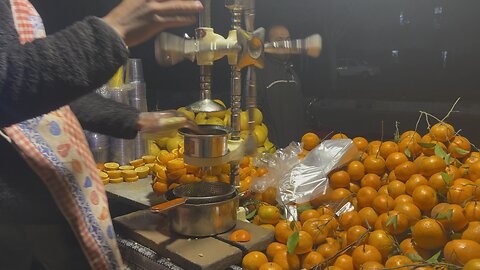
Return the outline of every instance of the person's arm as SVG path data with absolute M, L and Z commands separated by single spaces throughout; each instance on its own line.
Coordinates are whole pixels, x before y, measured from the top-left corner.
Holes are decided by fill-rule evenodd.
M 30 43 L 20 44 L 13 22 L 11 12 L 5 1 L 0 2 L 0 35 L 2 39 L 0 43 L 0 126 L 3 127 L 46 113 L 66 104 L 98 87 L 112 76 L 118 67 L 126 61 L 128 56 L 128 51 L 119 35 L 109 26 L 99 18 L 90 17 L 46 38 L 38 39 Z
M 70 104 L 70 107 L 78 119 L 83 128 L 87 130 L 115 137 L 127 139 L 133 139 L 137 135 L 139 127 L 138 125 L 139 115 L 139 111 L 133 107 L 105 98 L 100 95 L 95 93 L 91 93 L 76 100 Z
M 125 62 L 128 56 L 128 52 L 125 43 L 130 46 L 136 45 L 143 42 L 159 32 L 171 27 L 176 27 L 190 24 L 195 21 L 195 14 L 202 9 L 201 3 L 197 1 L 165 0 L 140 1 L 134 0 L 124 0 L 106 16 L 102 19 L 94 17 L 89 17 L 53 35 L 24 44 L 19 43 L 10 7 L 9 1 L 3 0 L 0 3 L 0 128 L 46 113 L 66 104 L 96 88 L 105 82 L 113 75 L 117 68 Z

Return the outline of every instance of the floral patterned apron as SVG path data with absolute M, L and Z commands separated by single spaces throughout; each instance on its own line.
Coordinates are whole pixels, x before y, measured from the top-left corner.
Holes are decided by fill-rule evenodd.
M 8 127 L 3 130 L 9 140 L 33 169 L 40 177 L 51 193 L 57 205 L 67 220 L 77 238 L 92 269 L 123 269 L 123 266 L 109 212 L 107 199 L 104 186 L 98 175 L 96 167 L 81 126 L 73 113 L 67 105 L 55 111 Z M 45 37 L 45 32 L 41 18 L 31 3 L 26 0 L 10 0 L 15 26 L 22 44 Z

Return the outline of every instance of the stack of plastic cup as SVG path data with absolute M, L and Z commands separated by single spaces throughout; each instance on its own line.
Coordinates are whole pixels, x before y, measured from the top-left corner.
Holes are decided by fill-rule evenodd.
M 85 131 L 85 135 L 89 144 L 90 149 L 93 155 L 95 161 L 99 163 L 104 163 L 109 161 L 109 151 L 110 149 L 109 136 L 101 134 L 88 131 Z M 101 95 L 107 98 L 107 86 L 105 85 L 100 88 L 96 90 L 96 93 Z
M 127 63 L 126 70 L 126 78 L 125 83 L 128 90 L 128 96 L 129 104 L 134 107 L 141 112 L 148 112 L 146 92 L 146 86 L 144 81 L 142 63 L 141 59 L 129 59 Z M 136 157 L 140 157 L 145 155 L 147 146 L 147 140 L 139 133 L 134 140 L 135 153 Z
M 110 137 L 110 160 L 118 163 L 124 165 L 137 158 L 135 154 L 135 147 L 134 140 L 130 140 Z M 123 80 L 123 67 L 121 67 L 108 84 L 108 93 L 111 99 L 115 100 L 115 101 L 129 105 L 129 92 L 128 88 L 124 85 Z

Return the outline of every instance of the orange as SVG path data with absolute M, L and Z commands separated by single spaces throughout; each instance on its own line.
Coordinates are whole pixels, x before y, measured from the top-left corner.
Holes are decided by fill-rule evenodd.
M 287 251 L 287 246 L 284 244 L 277 242 L 272 242 L 267 246 L 266 253 L 267 256 L 270 261 L 273 260 L 274 255 L 278 252 L 283 251 Z
M 391 210 L 395 207 L 395 202 L 393 198 L 391 196 L 383 194 L 381 194 L 376 196 L 372 204 L 373 209 L 379 214 L 385 213 Z
M 471 150 L 471 145 L 468 139 L 464 137 L 460 136 L 455 136 L 448 146 L 448 152 L 450 153 L 452 157 L 457 158 L 462 158 L 468 155 Z
M 394 210 L 381 214 L 378 218 L 375 225 L 375 229 L 379 230 L 381 229 L 387 231 L 393 235 L 397 235 L 401 234 L 407 230 L 409 226 L 409 222 L 408 217 L 404 214 Z
M 393 170 L 388 173 L 387 182 L 389 182 L 397 179 L 395 173 L 395 171 Z
M 179 179 L 179 183 L 184 184 L 186 184 L 195 182 L 199 182 L 201 180 L 197 180 L 197 178 L 192 174 L 184 174 L 186 175 L 182 175 Z
M 338 222 L 340 226 L 343 230 L 347 230 L 351 227 L 362 224 L 362 220 L 361 220 L 360 216 L 357 211 L 351 211 L 343 214 L 339 217 L 339 222 Z
M 185 164 L 183 160 L 183 158 L 177 158 L 172 160 L 171 160 L 167 162 L 166 166 L 168 171 L 172 171 L 179 170 L 185 168 Z
M 379 251 L 382 256 L 383 260 L 387 258 L 389 254 L 391 254 L 395 247 L 395 239 L 388 233 L 384 230 L 376 230 L 372 232 L 371 232 L 368 238 L 368 244 L 374 247 Z
M 449 203 L 453 203 L 457 204 L 462 205 L 467 202 L 467 201 L 472 199 L 473 193 L 472 187 L 470 186 L 466 186 L 462 184 L 454 184 L 448 189 L 447 196 L 447 200 Z
M 367 150 L 367 154 L 370 155 L 375 155 L 376 157 L 377 153 L 379 155 L 380 148 L 381 144 L 381 141 L 373 141 L 369 143 Z
M 308 233 L 312 237 L 314 245 L 322 244 L 329 235 L 330 229 L 327 224 L 327 223 L 322 220 L 318 218 L 314 218 L 308 220 L 303 224 L 302 229 Z M 333 217 L 330 218 L 333 219 Z
M 447 180 L 443 178 L 442 173 L 438 172 L 440 173 L 436 173 L 429 178 L 428 185 L 431 187 L 437 192 L 443 195 L 446 195 L 450 185 L 451 184 L 447 185 Z
M 474 241 L 470 240 L 462 239 L 457 240 L 453 240 L 447 243 L 443 249 L 446 262 L 462 266 L 472 259 L 476 259 L 480 258 L 480 244 Z
M 395 199 L 397 197 L 401 195 L 405 194 L 406 187 L 405 183 L 402 182 L 398 180 L 394 180 L 387 185 L 387 189 L 390 196 Z
M 398 144 L 399 150 L 399 152 L 407 154 L 405 153 L 409 152 L 411 158 L 413 158 L 419 156 L 422 152 L 422 147 L 418 144 L 419 140 L 415 139 L 407 139 L 409 138 L 401 140 Z M 407 150 L 408 148 L 408 152 Z
M 266 202 L 267 203 L 272 205 L 276 205 L 277 204 L 276 197 L 276 188 L 274 187 L 268 187 L 262 194 L 262 201 Z
M 361 183 L 361 187 L 364 187 L 369 186 L 377 190 L 379 189 L 382 183 L 381 182 L 381 178 L 377 174 L 369 173 L 362 178 Z
M 365 138 L 361 137 L 356 137 L 352 139 L 354 140 L 353 141 L 359 151 L 364 152 L 368 147 L 368 142 Z
M 299 238 L 298 243 L 295 249 L 295 254 L 303 254 L 307 253 L 311 251 L 313 247 L 313 239 L 311 235 L 305 231 L 301 230 L 303 231 L 299 231 Z
M 346 270 L 354 270 L 353 262 L 353 258 L 351 256 L 344 254 L 337 257 L 337 259 L 335 261 L 333 266 L 335 266 L 341 269 Z
M 409 160 L 408 159 L 408 158 L 404 153 L 400 152 L 395 152 L 390 154 L 389 154 L 387 158 L 386 159 L 386 166 L 389 171 L 393 171 L 397 166 Z
M 303 145 L 303 148 L 309 151 L 310 151 L 320 144 L 321 140 L 320 139 L 316 134 L 309 132 L 302 136 L 301 141 Z
M 182 168 L 184 169 L 175 170 L 171 171 L 167 170 L 166 174 L 168 179 L 171 180 L 177 180 L 182 176 L 187 174 L 186 168 Z
M 163 182 L 158 181 L 154 183 L 153 186 L 152 185 L 154 191 L 161 194 L 165 193 L 168 189 L 168 185 L 167 184 Z
M 233 231 L 229 238 L 230 238 L 231 241 L 238 242 L 246 242 L 250 241 L 251 237 L 250 233 L 248 231 L 241 229 Z
M 268 205 L 263 205 L 258 208 L 258 210 L 257 214 L 260 218 L 260 222 L 264 224 L 270 224 L 274 225 L 277 224 L 280 219 L 280 211 L 277 207 Z
M 365 234 L 368 230 L 364 227 L 359 225 L 357 225 L 350 227 L 347 231 L 347 245 L 348 245 L 359 240 L 360 240 L 361 236 Z
M 378 218 L 378 216 L 374 209 L 370 207 L 364 207 L 359 210 L 359 212 L 358 212 L 362 221 L 362 226 L 366 228 L 373 228 Z
M 391 141 L 384 141 L 380 146 L 380 156 L 381 156 L 385 159 L 387 159 L 388 156 L 393 153 L 398 152 L 398 146 L 395 142 Z
M 463 267 L 463 270 L 476 270 L 480 269 L 480 259 L 476 258 L 478 259 L 473 259 L 468 261 Z
M 417 186 L 424 185 L 428 185 L 428 179 L 423 176 L 424 175 L 418 174 L 413 174 L 407 181 L 405 184 L 405 192 L 410 195 L 412 195 L 414 190 Z
M 303 259 L 302 264 L 302 268 L 307 269 L 311 269 L 317 265 L 321 264 L 325 259 L 324 258 L 321 253 L 314 251 L 310 251 Z
M 470 180 L 474 181 L 478 179 L 480 179 L 480 161 L 478 162 L 476 162 L 470 165 L 468 171 L 468 176 L 470 179 Z
M 386 261 L 385 266 L 387 268 L 393 268 L 401 270 L 405 270 L 410 269 L 410 267 L 406 267 L 398 268 L 397 267 L 411 264 L 413 263 L 408 257 L 401 255 L 396 255 L 391 257 Z
M 434 219 L 426 218 L 419 221 L 413 226 L 412 231 L 412 238 L 417 246 L 423 249 L 432 250 L 436 250 L 444 246 L 447 241 L 447 237 L 445 229 L 441 223 Z
M 360 268 L 360 270 L 374 270 L 383 269 L 384 267 L 384 265 L 378 262 L 372 261 L 367 261 L 369 262 L 365 262 Z
M 466 218 L 463 213 L 463 208 L 458 205 L 452 204 L 450 205 L 449 205 L 442 211 L 438 214 L 445 214 L 450 213 L 452 214 L 448 217 L 444 217 L 444 218 L 439 217 L 435 218 L 440 221 L 445 228 L 445 229 L 450 230 L 454 230 L 452 231 L 458 232 L 462 231 L 468 224 L 468 220 Z
M 339 202 L 345 199 L 350 196 L 351 196 L 352 193 L 348 190 L 344 188 L 338 188 L 334 190 L 333 191 L 330 196 L 331 200 L 335 202 Z
M 354 161 L 350 162 L 347 168 L 347 173 L 349 174 L 350 178 L 350 180 L 355 181 L 360 181 L 363 177 L 365 174 L 365 167 L 362 162 L 358 161 Z
M 332 140 L 341 139 L 348 139 L 348 136 L 342 133 L 336 133 L 338 134 L 334 134 L 331 138 Z
M 399 203 L 395 206 L 394 210 L 404 214 L 407 216 L 409 225 L 410 226 L 414 225 L 421 217 L 421 212 L 420 210 L 415 204 L 406 202 L 408 203 Z
M 342 170 L 332 173 L 329 179 L 329 183 L 330 187 L 334 189 L 341 188 L 348 188 L 350 183 L 350 175 L 345 171 Z
M 446 167 L 446 163 L 445 162 L 441 157 L 435 155 L 426 158 L 422 160 L 421 167 L 422 168 L 421 172 L 425 177 L 429 177 L 436 173 L 444 171 Z
M 383 175 L 386 169 L 385 162 L 385 160 L 380 156 L 373 155 L 369 155 L 364 159 L 363 163 L 365 167 L 366 172 L 369 173 L 373 173 L 379 175 Z
M 262 264 L 259 269 L 260 270 L 283 270 L 281 266 L 273 262 L 267 262 L 269 263 Z
M 221 174 L 219 175 L 218 176 L 218 180 L 221 182 L 223 182 L 227 184 L 230 184 L 230 175 L 228 174 Z
M 181 185 L 177 183 L 173 183 L 169 185 L 168 188 L 170 190 L 175 188 Z
M 288 239 L 290 236 L 294 231 L 292 230 L 290 226 L 291 222 L 286 220 L 280 220 L 275 226 L 275 237 L 277 241 L 281 243 L 286 244 Z M 296 224 L 295 228 L 299 229 L 301 228 L 301 224 L 300 222 L 296 222 Z
M 168 162 L 168 161 L 172 160 L 176 158 L 174 154 L 169 152 L 165 150 L 163 150 L 159 152 L 161 153 L 157 156 L 157 159 L 161 164 L 166 166 Z
M 321 215 L 327 215 L 334 216 L 334 213 L 332 209 L 326 206 L 319 206 L 317 209 L 317 210 L 320 214 Z
M 340 248 L 340 244 L 334 239 L 329 237 L 329 238 L 326 239 L 326 243 L 322 244 L 318 247 L 316 251 L 320 253 L 325 259 L 328 259 L 334 256 L 339 252 Z
M 424 159 L 428 157 L 429 156 L 426 156 L 422 154 L 423 155 L 421 155 L 414 159 L 414 162 L 417 167 L 417 170 L 420 172 L 422 172 L 422 163 Z
M 416 164 L 410 161 L 406 161 L 398 165 L 395 169 L 395 175 L 397 179 L 402 181 L 405 182 L 413 175 L 417 173 L 417 169 Z
M 470 165 L 479 161 L 480 161 L 480 157 L 476 155 L 473 156 L 469 155 L 468 155 L 464 158 L 464 162 L 462 162 L 466 165 Z M 474 152 L 477 153 L 479 152 Z
M 465 217 L 466 217 L 468 221 L 480 221 L 480 202 L 476 201 L 470 201 L 465 204 L 464 211 Z
M 386 185 L 384 185 L 380 187 L 377 192 L 378 195 L 389 195 L 388 192 L 388 186 Z
M 361 188 L 360 188 L 358 192 L 357 193 L 358 206 L 361 208 L 368 207 L 372 205 L 373 201 L 377 195 L 377 190 L 370 186 L 365 186 Z
M 423 185 L 416 187 L 412 195 L 413 200 L 415 205 L 421 210 L 426 211 L 430 211 L 438 202 L 437 195 L 434 189 L 427 185 Z
M 473 192 L 473 196 L 474 196 L 476 200 L 480 200 L 480 179 L 476 179 L 478 180 L 475 180 L 474 185 L 476 185 L 472 188 L 474 189 Z
M 480 222 L 478 221 L 472 221 L 474 222 L 469 222 L 467 229 L 462 233 L 462 239 L 472 240 L 478 243 L 480 243 Z
M 268 170 L 266 168 L 260 167 L 262 168 L 258 168 L 256 171 L 258 177 L 262 177 L 264 175 L 268 173 Z
M 268 260 L 265 254 L 261 252 L 257 251 L 252 251 L 243 257 L 242 262 L 242 268 L 248 270 L 258 270 L 263 264 L 268 263 Z
M 418 141 L 422 140 L 420 134 L 415 131 L 411 130 L 401 133 L 400 140 L 408 139 L 412 139 L 412 138 Z
M 435 147 L 438 144 L 446 153 L 448 151 L 447 148 L 444 143 L 434 140 L 432 140 L 428 143 L 436 145 L 434 147 L 428 148 L 423 148 L 422 152 L 427 156 L 431 156 L 435 155 Z
M 300 214 L 300 220 L 302 223 L 302 224 L 308 220 L 314 218 L 316 218 L 320 217 L 320 213 L 317 211 L 313 209 L 309 209 L 304 211 Z
M 347 247 L 347 232 L 345 231 L 339 231 L 341 232 L 336 232 L 336 234 L 335 236 L 340 245 L 340 249 L 343 249 Z
M 313 218 L 306 221 L 302 226 L 302 230 L 307 231 L 313 237 L 316 244 L 323 242 L 327 236 L 333 236 L 335 231 L 338 229 L 338 223 L 336 219 L 332 216 L 327 214 L 328 215 L 323 215 L 318 218 Z
M 242 192 L 248 190 L 250 187 L 251 181 L 251 177 L 250 179 L 246 178 L 246 179 L 240 181 L 240 189 L 242 189 Z M 206 182 L 218 182 L 219 180 L 218 176 L 212 175 L 205 175 L 200 179 Z
M 271 224 L 260 224 L 259 226 L 272 231 L 273 232 L 275 231 L 275 227 Z
M 449 203 L 439 203 L 432 208 L 430 213 L 430 217 L 435 218 L 441 213 L 447 210 L 450 205 Z
M 404 194 L 399 196 L 394 199 L 396 206 L 397 204 L 406 203 L 413 203 L 413 198 L 411 196 Z
M 423 249 L 419 247 L 413 243 L 412 238 L 405 238 L 400 244 L 400 249 L 402 252 L 402 254 L 406 255 L 410 254 L 417 255 L 424 259 L 428 259 L 436 252 Z
M 356 194 L 359 191 L 360 187 L 358 184 L 354 183 L 350 183 L 349 187 L 349 191 Z M 480 189 L 479 190 L 480 192 Z
M 296 270 L 300 269 L 300 260 L 297 254 L 289 254 L 286 250 L 284 251 L 280 251 L 275 254 L 272 261 L 273 262 L 279 265 L 280 265 L 283 270 Z
M 380 263 L 382 260 L 382 256 L 378 249 L 373 246 L 369 245 L 361 245 L 357 247 L 356 247 L 353 252 L 352 254 L 353 262 L 355 269 L 360 269 L 363 264 L 367 262 L 372 261 Z
M 447 123 L 443 122 L 439 122 L 431 127 L 429 133 L 430 137 L 435 140 L 437 140 L 441 142 L 447 142 L 451 140 L 455 135 L 455 130 L 453 126 Z

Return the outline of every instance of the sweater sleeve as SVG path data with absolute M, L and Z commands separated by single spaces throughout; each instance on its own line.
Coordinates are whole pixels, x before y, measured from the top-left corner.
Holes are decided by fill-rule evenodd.
M 20 44 L 18 38 L 8 1 L 0 1 L 0 128 L 49 112 L 69 103 L 105 83 L 128 58 L 128 50 L 121 39 L 115 31 L 101 19 L 94 17 L 88 17 L 59 32 L 45 38 L 37 39 L 30 43 Z
M 100 95 L 95 93 L 91 93 L 76 100 L 70 104 L 70 107 L 75 114 L 83 128 L 87 130 L 115 137 L 127 139 L 134 139 L 138 131 L 137 124 L 139 113 L 135 108 L 103 97 Z

